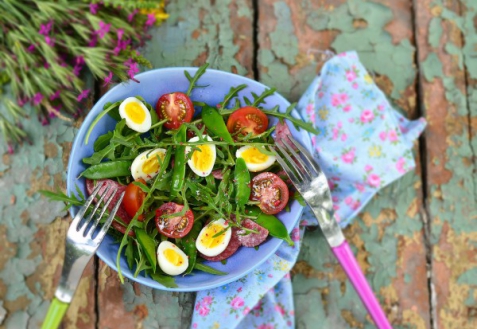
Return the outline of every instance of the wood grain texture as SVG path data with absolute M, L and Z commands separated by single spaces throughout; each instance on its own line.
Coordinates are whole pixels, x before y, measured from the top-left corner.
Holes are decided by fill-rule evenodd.
M 435 308 L 434 321 L 437 328 L 475 328 L 477 324 L 476 312 L 477 306 L 475 295 L 477 263 L 476 252 L 477 235 L 475 175 L 475 153 L 472 134 L 475 110 L 468 101 L 467 88 L 466 61 L 461 61 L 458 50 L 475 44 L 470 42 L 474 35 L 475 4 L 467 1 L 421 1 L 416 3 L 416 37 L 419 48 L 418 58 L 422 68 L 419 81 L 422 92 L 421 105 L 430 124 L 425 134 L 426 144 L 426 162 L 428 205 L 432 248 L 432 264 L 433 284 L 435 288 Z M 470 25 L 463 24 L 466 14 L 471 20 Z
M 399 86 L 393 101 L 412 118 L 417 118 L 415 74 L 407 78 L 397 75 L 389 65 L 389 61 L 410 63 L 412 71 L 414 59 L 412 18 L 413 14 L 409 1 L 381 1 L 377 3 L 334 1 L 312 1 L 308 2 L 284 1 L 261 1 L 259 9 L 259 77 L 265 83 L 275 87 L 292 101 L 296 100 L 320 68 L 319 57 L 320 52 L 330 48 L 337 52 L 357 49 L 361 60 L 376 74 L 375 79 L 380 88 L 390 95 Z M 430 328 L 429 303 L 426 274 L 426 253 L 423 228 L 419 212 L 423 207 L 420 173 L 419 168 L 415 173 L 406 175 L 403 179 L 380 192 L 345 232 L 348 239 L 354 247 L 360 264 L 365 271 L 389 318 L 396 328 L 412 326 L 419 328 Z M 304 245 L 293 277 L 298 328 L 313 328 L 313 323 L 320 321 L 324 327 L 348 328 L 372 326 L 372 322 L 342 270 L 331 253 L 320 232 L 316 231 L 305 235 Z M 373 46 L 379 40 L 390 49 L 396 48 L 397 58 L 387 57 L 387 64 L 380 65 L 383 54 Z

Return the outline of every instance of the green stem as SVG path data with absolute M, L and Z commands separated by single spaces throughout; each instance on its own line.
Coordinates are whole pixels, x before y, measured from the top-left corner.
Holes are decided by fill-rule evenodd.
M 93 130 L 93 129 L 102 117 L 107 114 L 107 113 L 113 109 L 118 106 L 118 102 L 111 104 L 108 108 L 99 113 L 98 115 L 94 120 L 88 130 L 84 141 L 85 145 L 87 145 L 89 140 L 89 138 Z

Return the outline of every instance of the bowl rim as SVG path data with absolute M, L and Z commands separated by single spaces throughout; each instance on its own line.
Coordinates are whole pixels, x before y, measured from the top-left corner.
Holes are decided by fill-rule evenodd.
M 169 288 L 164 286 L 160 283 L 155 281 L 153 285 L 146 281 L 147 277 L 142 273 L 135 278 L 131 270 L 127 271 L 122 271 L 123 276 L 133 281 L 154 289 L 178 292 L 195 292 L 220 287 L 244 277 L 265 262 L 276 253 L 282 244 L 286 242 L 277 238 L 279 241 L 261 260 L 256 262 L 255 265 L 237 275 L 218 283 L 216 282 L 210 284 L 202 283 L 200 287 L 194 288 L 187 286 L 183 287 Z M 133 82 L 130 80 L 118 83 L 111 88 L 95 102 L 86 116 L 78 130 L 74 139 L 68 162 L 67 171 L 67 184 L 66 189 L 68 194 L 75 193 L 75 185 L 76 177 L 72 177 L 71 173 L 74 165 L 72 155 L 83 146 L 85 134 L 93 121 L 102 110 L 94 110 L 99 113 L 93 114 L 93 110 L 102 99 L 107 98 L 116 92 L 116 89 Z M 170 71 L 180 71 L 182 75 L 186 70 L 190 73 L 195 73 L 200 67 L 166 67 L 146 71 L 134 76 L 139 79 L 147 76 Z M 214 69 L 208 68 L 204 74 L 211 72 L 217 75 L 237 77 L 244 80 L 245 83 L 257 84 L 264 88 L 269 89 L 271 88 L 262 83 L 253 79 L 233 73 Z M 110 257 L 105 250 L 99 247 L 96 254 L 100 259 L 115 271 L 118 272 L 115 259 Z M 311 137 L 309 132 L 303 130 L 302 133 L 306 143 L 305 148 L 310 150 L 311 144 Z M 274 96 L 278 97 L 284 105 L 289 106 L 290 102 L 275 90 Z M 304 210 L 303 206 L 299 205 L 299 209 L 296 213 L 296 220 L 294 224 L 298 223 Z M 298 111 L 294 108 L 291 113 L 293 117 L 303 120 Z M 71 207 L 69 211 L 72 217 L 76 216 L 77 207 Z

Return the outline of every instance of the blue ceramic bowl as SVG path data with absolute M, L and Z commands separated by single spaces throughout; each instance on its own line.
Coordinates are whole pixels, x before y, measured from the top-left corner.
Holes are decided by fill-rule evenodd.
M 85 134 L 96 116 L 103 110 L 103 106 L 108 102 L 116 102 L 131 96 L 141 96 L 154 107 L 160 95 L 171 92 L 180 91 L 184 92 L 188 89 L 189 83 L 184 74 L 185 69 L 193 76 L 198 68 L 177 67 L 153 70 L 137 75 L 136 78 L 140 83 L 131 82 L 119 84 L 106 93 L 94 106 L 85 119 L 74 141 L 68 166 L 67 183 L 67 190 L 70 195 L 74 193 L 77 184 L 82 192 L 86 193 L 85 180 L 76 178 L 87 168 L 82 162 L 83 157 L 89 157 L 93 152 L 93 145 L 97 137 L 114 128 L 116 122 L 108 116 L 103 117 L 95 127 L 90 137 L 88 146 L 84 144 Z M 206 264 L 229 274 L 218 276 L 196 271 L 192 275 L 175 277 L 178 288 L 167 288 L 142 274 L 135 278 L 127 265 L 125 256 L 121 258 L 120 266 L 124 275 L 130 279 L 156 289 L 174 291 L 183 291 L 187 292 L 215 288 L 241 278 L 268 259 L 279 247 L 283 241 L 276 238 L 270 238 L 257 249 L 241 247 L 233 256 L 228 259 L 225 265 L 219 262 L 206 262 Z M 204 102 L 211 105 L 217 105 L 233 86 L 247 83 L 248 87 L 239 93 L 239 98 L 247 97 L 253 100 L 252 93 L 260 94 L 268 87 L 258 82 L 238 75 L 216 70 L 208 69 L 204 75 L 199 79 L 198 85 L 208 85 L 207 88 L 194 89 L 191 95 L 192 100 Z M 112 236 L 106 236 L 96 253 L 104 262 L 117 271 L 116 258 L 119 244 L 114 242 Z M 290 212 L 283 212 L 278 215 L 290 232 L 301 216 L 303 209 L 297 201 L 291 203 Z M 266 99 L 265 108 L 271 108 L 278 104 L 283 113 L 289 105 L 288 100 L 276 93 Z M 298 131 L 289 123 L 293 136 L 308 149 L 312 148 L 309 134 L 303 130 Z M 75 215 L 77 209 L 71 209 L 71 216 Z M 275 124 L 278 120 L 271 118 L 271 125 Z M 299 114 L 295 110 L 292 115 L 298 118 Z

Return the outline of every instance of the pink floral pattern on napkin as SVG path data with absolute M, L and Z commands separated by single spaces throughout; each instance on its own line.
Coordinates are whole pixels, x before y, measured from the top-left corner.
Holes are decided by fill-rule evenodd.
M 297 108 L 305 121 L 311 121 L 320 134 L 311 138 L 316 158 L 329 180 L 335 206 L 335 213 L 342 227 L 347 226 L 363 207 L 374 195 L 379 190 L 415 167 L 412 151 L 413 144 L 425 127 L 426 122 L 423 118 L 413 121 L 409 121 L 393 109 L 383 93 L 375 84 L 372 78 L 360 62 L 355 51 L 336 55 L 324 65 L 320 76 L 316 77 L 298 103 Z M 305 211 L 304 218 L 312 218 L 311 213 Z

